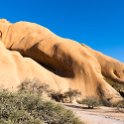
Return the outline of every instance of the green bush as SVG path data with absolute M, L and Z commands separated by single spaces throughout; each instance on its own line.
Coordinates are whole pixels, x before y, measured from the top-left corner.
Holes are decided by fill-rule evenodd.
M 92 109 L 97 106 L 101 105 L 100 104 L 99 100 L 95 99 L 97 98 L 91 97 L 87 97 L 89 98 L 84 99 L 79 103 L 83 104 L 86 104 L 88 108 L 88 109 Z
M 81 94 L 79 91 L 75 90 L 69 89 L 69 91 L 65 92 L 64 95 L 67 99 L 68 97 L 71 104 L 73 100 L 73 99 L 80 96 Z
M 79 121 L 70 110 L 67 110 L 65 109 L 61 106 L 55 103 L 49 101 L 45 101 L 38 95 L 33 93 L 25 92 L 19 92 L 15 93 L 9 92 L 6 90 L 2 90 L 4 91 L 0 91 L 0 124 L 81 124 L 83 123 Z

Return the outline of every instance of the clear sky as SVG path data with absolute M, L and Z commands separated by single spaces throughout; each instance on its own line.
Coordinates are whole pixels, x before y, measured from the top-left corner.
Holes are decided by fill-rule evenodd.
M 60 36 L 67 38 L 69 38 L 77 41 L 81 43 L 84 43 L 89 46 L 121 61 L 124 62 L 124 0 L 1 0 L 0 3 L 0 18 L 5 18 L 12 22 L 20 21 L 21 20 L 26 21 L 35 22 L 44 26 L 48 28 L 52 31 Z

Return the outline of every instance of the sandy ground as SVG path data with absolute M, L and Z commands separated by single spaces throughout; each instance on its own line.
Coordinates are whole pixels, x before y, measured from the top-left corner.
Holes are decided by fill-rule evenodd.
M 103 107 L 103 106 L 95 108 L 96 109 L 87 109 L 85 108 L 84 110 L 84 106 L 82 107 L 81 105 L 73 104 L 64 104 L 66 107 L 67 108 L 71 110 L 84 122 L 86 123 L 84 124 L 124 124 L 124 113 L 118 112 L 119 111 L 115 108 L 109 107 Z

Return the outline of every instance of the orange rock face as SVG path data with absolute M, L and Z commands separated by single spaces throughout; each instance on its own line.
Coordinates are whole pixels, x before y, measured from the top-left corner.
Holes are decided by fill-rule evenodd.
M 104 79 L 104 77 L 109 78 L 117 83 L 121 83 L 124 84 L 124 64 L 116 60 L 102 54 L 92 49 L 85 45 L 82 45 L 72 40 L 62 38 L 52 33 L 52 32 L 45 28 L 36 24 L 27 22 L 19 22 L 12 24 L 6 20 L 2 19 L 0 21 L 0 29 L 1 33 L 0 34 L 1 38 L 0 49 L 0 84 L 3 88 L 16 89 L 20 83 L 27 79 L 31 80 L 36 79 L 40 81 L 40 83 L 44 83 L 49 84 L 50 88 L 54 90 L 63 92 L 68 90 L 69 88 L 76 89 L 82 93 L 81 97 L 85 98 L 86 96 L 104 97 L 108 99 L 112 102 L 121 99 L 119 93 L 108 84 Z

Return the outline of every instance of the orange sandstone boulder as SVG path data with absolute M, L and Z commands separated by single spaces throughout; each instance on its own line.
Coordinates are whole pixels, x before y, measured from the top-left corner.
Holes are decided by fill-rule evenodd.
M 40 83 L 46 83 L 54 90 L 63 92 L 68 90 L 69 88 L 76 89 L 82 93 L 81 97 L 84 98 L 88 96 L 92 96 L 102 98 L 106 98 L 113 102 L 120 100 L 121 98 L 118 92 L 114 89 L 105 81 L 104 77 L 109 78 L 117 83 L 121 83 L 124 84 L 124 64 L 116 60 L 102 54 L 92 49 L 85 45 L 82 45 L 72 40 L 62 38 L 54 34 L 47 29 L 39 25 L 33 23 L 25 22 L 18 22 L 13 24 L 4 19 L 0 19 L 0 34 L 1 38 L 0 49 L 0 84 L 2 88 L 5 84 L 5 87 L 10 88 L 16 89 L 21 82 L 27 79 L 33 80 L 34 79 L 40 80 Z

